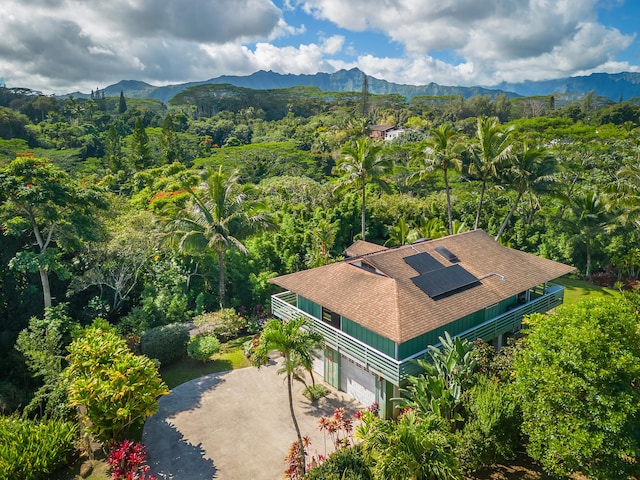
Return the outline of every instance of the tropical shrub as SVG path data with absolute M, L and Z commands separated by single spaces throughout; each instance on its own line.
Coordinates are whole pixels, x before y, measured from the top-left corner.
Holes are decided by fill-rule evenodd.
M 517 403 L 507 384 L 501 383 L 496 379 L 478 375 L 477 383 L 468 393 L 468 397 L 465 402 L 465 407 L 468 417 L 463 429 L 457 434 L 456 454 L 463 470 L 472 471 L 514 458 L 515 450 L 520 444 L 520 428 L 521 420 Z
M 187 346 L 187 355 L 191 358 L 205 362 L 209 360 L 211 356 L 218 352 L 220 349 L 220 342 L 214 335 L 210 335 L 206 336 L 199 336 L 192 338 L 192 339 Z
M 9 417 L 0 417 L 0 478 L 7 479 L 35 480 L 52 478 L 53 472 L 67 463 L 76 448 L 77 432 L 77 424 L 60 420 L 37 421 L 21 419 L 14 416 Z
M 113 327 L 103 321 L 96 321 L 93 325 L 88 327 L 69 346 L 69 365 L 63 373 L 69 384 L 69 399 L 71 407 L 79 407 L 88 432 L 94 435 L 105 444 L 122 438 L 129 428 L 140 424 L 157 410 L 158 404 L 157 397 L 168 393 L 167 387 L 160 377 L 153 361 L 145 356 L 133 354 L 128 347 L 126 341 L 119 336 Z
M 71 412 L 67 404 L 67 388 L 61 377 L 65 347 L 70 341 L 70 333 L 77 325 L 66 313 L 67 307 L 66 303 L 45 309 L 44 318 L 31 317 L 27 328 L 21 331 L 14 347 L 24 355 L 25 362 L 34 377 L 42 379 L 42 384 L 24 410 L 24 415 L 30 416 L 37 412 L 49 418 L 71 419 Z
M 321 384 L 317 384 L 313 385 L 309 385 L 305 387 L 302 394 L 312 402 L 316 401 L 323 397 L 327 396 L 330 392 L 328 388 Z
M 141 349 L 142 353 L 150 358 L 158 360 L 162 366 L 184 357 L 186 351 L 186 347 L 189 340 L 189 330 L 185 325 L 179 324 L 170 324 L 149 329 L 141 335 Z
M 463 420 L 461 413 L 463 394 L 470 384 L 473 371 L 477 365 L 473 344 L 458 337 L 452 338 L 449 333 L 445 331 L 445 337 L 439 337 L 442 348 L 429 346 L 430 361 L 423 359 L 415 360 L 426 373 L 416 376 L 408 376 L 409 387 L 401 390 L 404 398 L 396 399 L 399 409 L 412 409 L 420 414 L 427 415 L 434 414 L 451 421 L 451 426 L 454 431 L 457 423 Z
M 362 451 L 359 445 L 355 445 L 350 447 L 341 449 L 328 456 L 324 462 L 316 466 L 312 466 L 304 478 L 306 480 L 370 480 L 373 478 L 369 468 L 363 456 Z
M 238 315 L 233 308 L 224 308 L 216 312 L 206 312 L 194 318 L 194 323 L 199 328 L 202 333 L 207 334 L 211 333 L 217 337 L 221 342 L 226 342 L 234 338 L 238 337 L 242 330 L 247 327 L 247 322 L 242 316 Z
M 374 416 L 373 412 L 363 412 L 361 416 L 362 424 L 357 426 L 355 435 L 360 441 L 365 460 L 370 464 L 374 478 L 382 478 L 390 480 L 425 479 L 458 480 L 460 477 L 459 464 L 453 449 L 453 439 L 449 432 L 448 420 L 434 414 L 418 415 L 413 411 L 406 411 L 396 420 L 384 420 Z

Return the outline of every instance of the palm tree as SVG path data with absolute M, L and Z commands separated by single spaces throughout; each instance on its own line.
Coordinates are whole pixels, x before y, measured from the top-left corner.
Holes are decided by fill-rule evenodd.
M 532 148 L 525 142 L 516 154 L 512 156 L 512 162 L 508 169 L 504 172 L 507 182 L 516 192 L 516 197 L 495 238 L 497 242 L 504 232 L 523 195 L 534 190 L 546 181 L 550 181 L 556 166 L 556 161 L 542 149 L 538 148 Z
M 216 253 L 218 261 L 218 282 L 221 307 L 225 305 L 225 289 L 224 261 L 226 248 L 235 248 L 246 254 L 247 250 L 241 241 L 243 237 L 256 228 L 267 228 L 268 218 L 263 204 L 253 199 L 255 188 L 252 184 L 239 184 L 237 171 L 227 173 L 220 167 L 217 171 L 209 167 L 206 172 L 202 186 L 196 190 L 188 186 L 184 186 L 190 197 L 188 203 L 165 224 L 166 239 L 184 253 L 199 253 L 212 248 Z
M 330 250 L 334 245 L 339 226 L 337 221 L 331 222 L 325 218 L 320 218 L 316 223 L 311 233 L 313 238 L 315 249 L 308 263 L 312 266 L 319 266 L 326 265 L 330 262 L 331 258 Z
M 376 184 L 385 190 L 388 186 L 385 176 L 390 170 L 391 166 L 389 161 L 383 158 L 381 154 L 382 146 L 365 137 L 357 140 L 355 144 L 346 145 L 342 150 L 342 154 L 335 167 L 335 172 L 343 174 L 339 188 L 350 186 L 360 190 L 361 194 L 361 238 L 365 241 L 366 215 L 366 187 L 368 183 Z
M 447 203 L 448 227 L 449 235 L 453 235 L 453 226 L 450 191 L 448 176 L 448 171 L 452 169 L 456 170 L 460 170 L 462 163 L 460 156 L 464 147 L 458 138 L 458 134 L 451 124 L 446 123 L 431 131 L 431 136 L 424 148 L 416 159 L 418 170 L 411 175 L 408 183 L 412 183 L 423 178 L 435 169 L 441 170 L 443 173 Z
M 577 240 L 580 236 L 584 236 L 586 248 L 586 270 L 585 274 L 587 277 L 591 276 L 593 240 L 599 232 L 604 231 L 607 221 L 606 217 L 607 213 L 606 206 L 602 200 L 601 195 L 593 191 L 586 191 L 573 196 L 570 200 L 569 207 L 569 218 L 563 220 L 576 235 L 573 240 Z
M 475 143 L 471 146 L 472 161 L 470 168 L 470 172 L 478 176 L 482 182 L 476 217 L 474 225 L 474 229 L 478 228 L 487 183 L 490 178 L 497 176 L 498 166 L 510 156 L 513 144 L 511 138 L 512 126 L 506 129 L 501 126 L 497 117 L 489 117 L 479 116 L 477 120 L 477 125 Z
M 621 212 L 619 218 L 622 225 L 626 225 L 635 224 L 636 226 L 640 225 L 640 162 L 625 165 L 616 172 L 617 181 L 607 188 L 612 205 L 619 208 Z
M 258 366 L 263 365 L 268 362 L 268 353 L 273 350 L 278 350 L 283 355 L 284 361 L 279 373 L 286 373 L 289 407 L 300 448 L 301 456 L 300 462 L 301 474 L 305 473 L 304 445 L 303 440 L 293 407 L 292 384 L 295 372 L 300 366 L 309 370 L 312 363 L 312 351 L 322 347 L 323 338 L 320 333 L 310 331 L 308 320 L 303 317 L 285 322 L 274 319 L 266 323 L 259 339 L 259 344 L 253 359 Z

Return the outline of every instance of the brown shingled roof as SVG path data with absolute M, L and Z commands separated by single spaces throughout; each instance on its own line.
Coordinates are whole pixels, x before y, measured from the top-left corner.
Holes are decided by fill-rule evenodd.
M 325 307 L 397 343 L 404 342 L 536 286 L 562 276 L 574 270 L 573 267 L 502 246 L 480 229 L 460 234 L 391 249 L 377 246 L 378 250 L 371 252 L 373 243 L 364 242 L 354 250 L 362 250 L 358 257 L 328 265 L 274 278 L 271 282 Z M 440 298 L 431 298 L 410 280 L 418 274 L 403 258 L 426 251 L 446 267 L 452 264 L 434 249 L 444 246 L 458 257 L 458 264 L 479 279 L 480 285 Z M 355 266 L 360 260 L 376 268 L 378 273 Z
M 380 245 L 362 240 L 358 240 L 350 246 L 345 249 L 345 254 L 349 257 L 356 257 L 373 253 L 388 249 L 385 247 Z

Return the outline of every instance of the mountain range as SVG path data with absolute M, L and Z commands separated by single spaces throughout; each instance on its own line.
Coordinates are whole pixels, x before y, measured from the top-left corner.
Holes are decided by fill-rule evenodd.
M 510 97 L 527 96 L 545 96 L 553 94 L 575 95 L 580 96 L 592 91 L 598 96 L 606 97 L 613 101 L 625 100 L 640 97 L 640 73 L 626 72 L 617 74 L 597 73 L 589 75 L 542 81 L 528 81 L 520 83 L 502 83 L 492 88 L 477 86 L 470 87 L 452 86 L 443 86 L 432 82 L 425 85 L 411 85 L 394 83 L 368 76 L 367 81 L 369 94 L 398 94 L 408 98 L 420 95 L 435 96 L 454 95 L 466 98 L 478 95 L 489 95 L 493 96 L 503 93 Z M 282 74 L 270 71 L 259 71 L 247 76 L 234 76 L 224 75 L 203 81 L 163 86 L 155 86 L 141 81 L 124 80 L 100 90 L 107 96 L 118 96 L 122 91 L 127 98 L 155 98 L 167 103 L 176 95 L 189 87 L 204 84 L 226 84 L 258 90 L 265 89 L 278 89 L 299 86 L 314 86 L 323 91 L 361 91 L 365 74 L 360 70 L 355 68 L 350 70 L 340 70 L 334 73 L 297 74 Z M 72 96 L 87 98 L 87 94 L 76 92 Z

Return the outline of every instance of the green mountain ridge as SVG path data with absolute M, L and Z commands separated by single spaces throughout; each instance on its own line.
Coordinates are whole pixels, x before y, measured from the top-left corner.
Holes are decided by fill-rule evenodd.
M 588 76 L 574 77 L 542 81 L 528 81 L 520 83 L 502 83 L 493 87 L 472 86 L 468 87 L 439 85 L 433 82 L 426 85 L 411 85 L 394 83 L 368 76 L 368 92 L 374 94 L 397 94 L 409 99 L 419 95 L 436 96 L 454 95 L 468 98 L 478 95 L 489 95 L 493 97 L 500 94 L 505 94 L 509 97 L 528 96 L 540 96 L 556 94 L 573 94 L 581 96 L 593 91 L 595 95 L 606 97 L 615 101 L 640 97 L 640 73 L 632 72 L 625 72 L 616 74 L 595 73 Z M 155 86 L 142 81 L 124 80 L 100 90 L 107 96 L 117 96 L 122 91 L 129 98 L 152 98 L 167 103 L 176 95 L 190 87 L 205 84 L 227 84 L 256 90 L 279 89 L 300 86 L 314 86 L 323 91 L 345 92 L 361 90 L 365 73 L 356 68 L 330 73 L 302 74 L 284 74 L 262 70 L 246 76 L 225 75 L 202 81 L 162 86 Z M 86 98 L 89 94 L 74 92 L 73 97 Z

